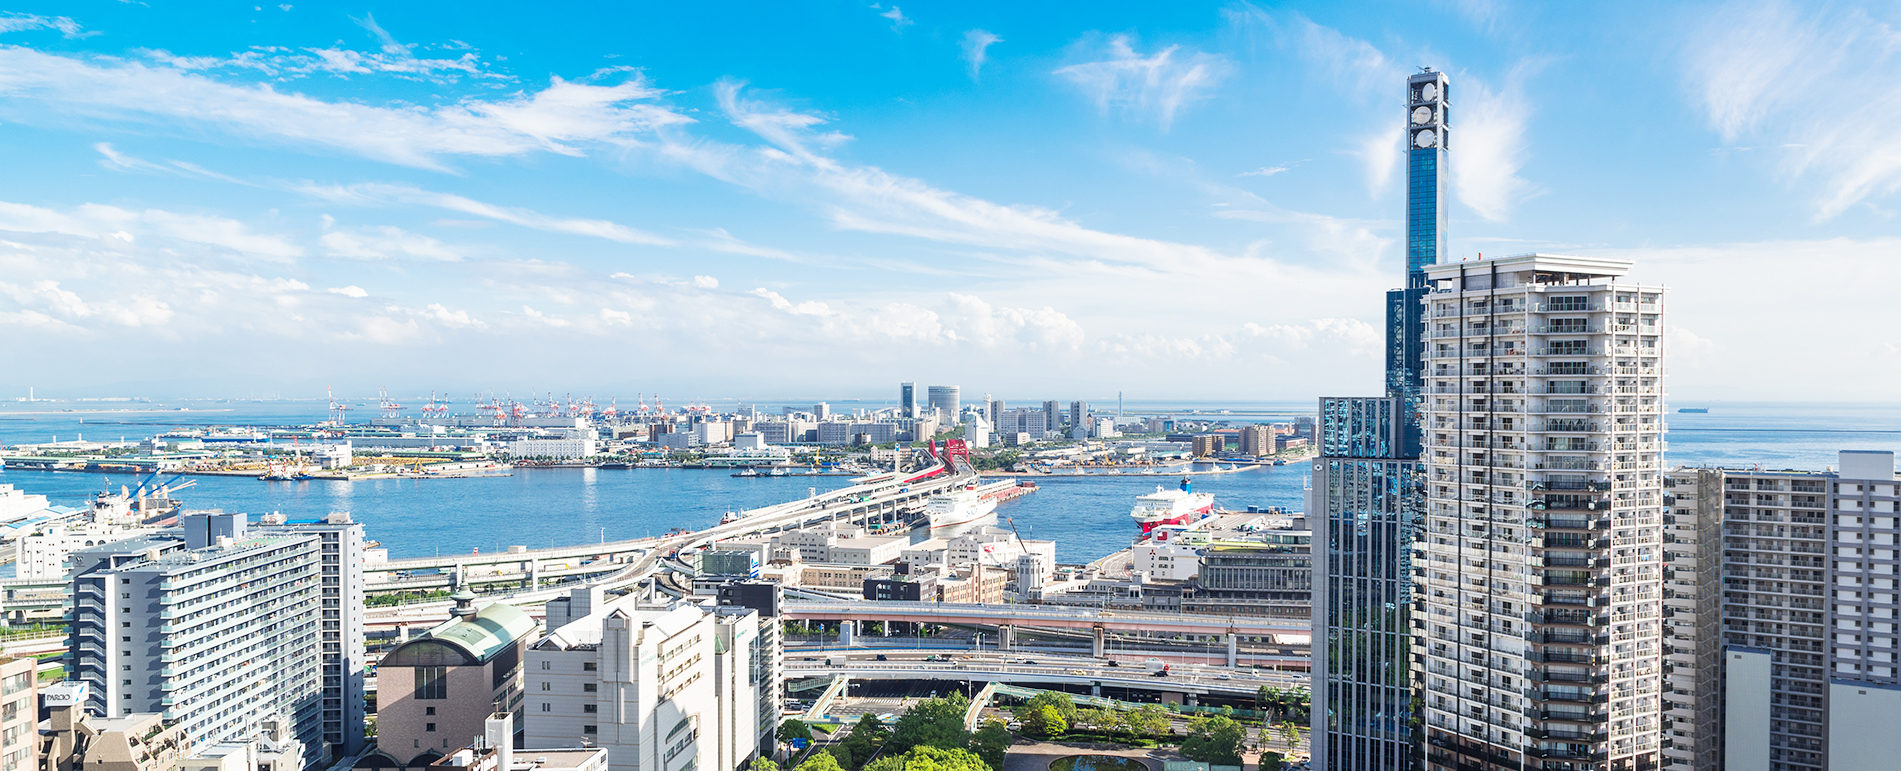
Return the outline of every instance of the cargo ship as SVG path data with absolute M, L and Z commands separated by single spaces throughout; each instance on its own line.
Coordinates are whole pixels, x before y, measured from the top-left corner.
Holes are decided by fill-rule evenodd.
M 1190 479 L 1183 478 L 1176 490 L 1169 490 L 1157 485 L 1156 492 L 1139 496 L 1130 516 L 1139 524 L 1142 533 L 1146 534 L 1158 526 L 1193 522 L 1209 515 L 1213 508 L 1213 495 L 1206 493 L 1192 492 Z

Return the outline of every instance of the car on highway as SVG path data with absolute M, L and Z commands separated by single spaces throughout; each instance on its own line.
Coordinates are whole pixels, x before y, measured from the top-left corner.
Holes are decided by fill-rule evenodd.
M 876 661 L 888 661 L 889 659 L 888 655 L 880 653 L 876 655 Z

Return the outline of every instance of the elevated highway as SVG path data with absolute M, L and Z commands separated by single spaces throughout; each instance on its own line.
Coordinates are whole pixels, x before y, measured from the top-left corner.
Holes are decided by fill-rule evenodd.
M 1265 670 L 1237 670 L 1210 666 L 1173 664 L 1163 677 L 1137 665 L 1110 666 L 1104 659 L 1039 655 L 1028 659 L 1002 655 L 955 656 L 933 661 L 920 654 L 856 652 L 836 652 L 825 657 L 788 655 L 784 669 L 787 679 L 846 677 L 854 681 L 921 680 L 1065 687 L 1071 689 L 1085 689 L 1097 696 L 1104 689 L 1198 697 L 1253 699 L 1263 684 L 1281 688 L 1309 685 L 1306 673 Z
M 859 602 L 787 600 L 781 614 L 792 620 L 834 620 L 883 621 L 995 627 L 1027 627 L 1142 632 L 1154 635 L 1190 635 L 1212 637 L 1250 637 L 1284 646 L 1305 646 L 1310 642 L 1311 628 L 1307 622 L 1258 617 L 1152 613 L 1065 606 L 1002 604 L 955 604 L 893 601 Z

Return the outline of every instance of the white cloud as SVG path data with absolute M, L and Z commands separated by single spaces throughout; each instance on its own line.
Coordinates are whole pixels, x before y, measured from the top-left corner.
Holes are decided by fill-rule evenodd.
M 1819 188 L 1814 194 L 1814 215 L 1819 221 L 1836 217 L 1851 207 L 1901 191 L 1901 115 L 1901 10 L 1891 3 L 1858 8 L 1759 1 L 1707 15 L 1701 27 L 1686 34 L 1686 79 L 1707 120 L 1726 143 L 1750 141 L 1783 146 L 1779 170 L 1787 179 L 1812 181 Z
M 692 285 L 698 288 L 710 290 L 718 288 L 719 282 L 715 277 L 704 275 L 695 275 L 692 280 Z
M 368 296 L 368 292 L 359 286 L 353 285 L 331 288 L 326 290 L 327 292 L 350 298 L 361 299 Z
M 1274 166 L 1265 166 L 1255 170 L 1240 173 L 1238 176 L 1249 177 L 1249 176 L 1270 177 L 1285 173 L 1291 169 L 1291 165 L 1276 165 Z
M 1498 222 L 1508 218 L 1511 208 L 1534 189 L 1520 174 L 1527 152 L 1526 133 L 1531 107 L 1523 84 L 1536 65 L 1521 62 L 1510 71 L 1502 88 L 1494 89 L 1476 77 L 1462 77 L 1455 94 L 1457 110 L 1449 123 L 1452 182 L 1461 202 L 1487 220 Z
M 877 15 L 891 21 L 893 31 L 900 31 L 905 27 L 913 25 L 914 21 L 906 17 L 898 6 L 894 5 Z M 878 9 L 881 5 L 873 3 L 870 8 Z
M 357 205 L 378 205 L 396 203 L 438 208 L 536 230 L 594 237 L 627 244 L 673 245 L 673 240 L 607 220 L 557 217 L 522 208 L 495 205 L 454 194 L 434 192 L 408 186 L 371 183 L 344 186 L 304 184 L 297 190 L 333 202 Z
M 281 261 L 301 256 L 303 249 L 283 237 L 253 232 L 247 225 L 227 218 L 150 209 L 137 211 L 99 204 L 86 204 L 67 211 L 61 211 L 19 203 L 0 202 L 0 231 L 65 235 L 98 240 L 108 245 L 128 245 L 144 236 L 222 248 L 245 256 Z
M 36 120 L 45 112 L 92 120 L 177 124 L 222 130 L 248 137 L 332 149 L 386 162 L 433 169 L 445 168 L 447 158 L 514 156 L 542 152 L 579 156 L 590 145 L 623 144 L 657 129 L 691 120 L 653 101 L 662 94 L 632 75 L 617 83 L 601 85 L 552 78 L 547 89 L 492 99 L 470 98 L 437 107 L 372 105 L 280 92 L 267 85 L 231 85 L 191 72 L 116 59 L 71 57 L 17 47 L 0 47 L 0 94 L 15 120 Z
M 81 26 L 71 18 L 62 16 L 51 17 L 29 14 L 8 12 L 0 14 L 0 34 L 39 29 L 50 29 L 58 31 L 66 38 L 81 37 Z
M 962 43 L 963 57 L 969 66 L 970 76 L 973 81 L 978 79 L 983 66 L 987 60 L 987 47 L 1004 40 L 997 35 L 982 29 L 972 29 L 965 32 Z
M 1092 60 L 1057 68 L 1054 74 L 1080 89 L 1106 114 L 1113 110 L 1125 111 L 1157 122 L 1165 132 L 1184 106 L 1206 95 L 1228 70 L 1227 62 L 1219 56 L 1171 45 L 1146 56 L 1136 51 L 1128 35 L 1115 35 L 1104 41 L 1099 38 L 1078 44 L 1079 54 Z
M 1359 141 L 1353 152 L 1362 167 L 1365 183 L 1370 194 L 1378 196 L 1387 189 L 1396 175 L 1404 155 L 1401 143 L 1403 137 L 1389 127 L 1374 131 Z
M 376 260 L 410 258 L 451 262 L 461 260 L 461 254 L 436 239 L 391 226 L 375 226 L 362 228 L 329 230 L 320 237 L 320 241 L 329 256 L 353 259 Z

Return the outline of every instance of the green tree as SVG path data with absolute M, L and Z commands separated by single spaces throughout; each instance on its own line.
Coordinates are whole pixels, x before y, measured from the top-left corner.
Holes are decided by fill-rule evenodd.
M 1125 716 L 1121 711 L 1113 709 L 1105 709 L 1100 711 L 1099 721 L 1096 725 L 1097 730 L 1107 733 L 1114 733 L 1129 730 L 1128 722 Z
M 1240 725 L 1228 717 L 1217 716 L 1209 718 L 1198 718 L 1191 722 L 1190 729 L 1181 747 L 1182 754 L 1189 759 L 1214 765 L 1240 765 L 1242 745 L 1245 734 Z
M 1172 724 L 1169 710 L 1157 704 L 1146 704 L 1127 716 L 1128 728 L 1138 735 L 1150 737 L 1159 736 L 1167 732 Z
M 900 756 L 892 757 L 882 757 L 867 766 L 864 771 L 992 771 L 978 755 L 963 749 L 951 749 L 928 746 L 918 746 Z
M 1301 731 L 1298 725 L 1290 721 L 1282 724 L 1282 731 L 1281 735 L 1287 745 L 1290 752 L 1298 748 L 1301 738 Z
M 761 756 L 754 759 L 752 763 L 748 766 L 748 771 L 780 771 L 779 765 L 769 758 L 764 756 Z
M 913 706 L 902 715 L 886 741 L 885 750 L 886 754 L 901 754 L 920 746 L 962 750 L 968 746 L 969 734 L 963 727 L 964 714 L 970 702 L 962 693 L 953 692 L 947 696 L 924 700 Z
M 810 728 L 805 722 L 797 719 L 786 719 L 778 729 L 777 738 L 782 743 L 790 743 L 797 739 L 803 739 L 809 741 L 813 738 Z
M 835 757 L 829 753 L 822 752 L 814 754 L 797 767 L 795 771 L 845 771 L 840 765 Z
M 1065 733 L 1068 728 L 1068 723 L 1054 707 L 1048 704 L 1027 706 L 1018 719 L 1024 731 L 1032 736 L 1044 739 L 1050 739 Z
M 1047 706 L 1055 710 L 1065 723 L 1073 725 L 1079 722 L 1079 713 L 1073 699 L 1064 693 L 1052 691 L 1042 691 L 1029 699 L 1023 706 L 1029 710 Z
M 830 749 L 839 756 L 840 763 L 847 768 L 859 768 L 872 758 L 883 743 L 889 733 L 882 721 L 872 714 L 868 713 L 862 715 L 845 739 Z
M 1001 771 L 1012 738 L 1005 723 L 992 717 L 972 735 L 971 748 L 993 771 Z

